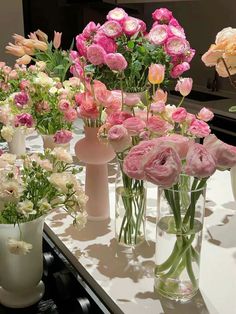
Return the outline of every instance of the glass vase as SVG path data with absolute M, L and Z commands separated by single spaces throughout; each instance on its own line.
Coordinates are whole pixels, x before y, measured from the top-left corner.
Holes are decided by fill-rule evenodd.
M 142 180 L 137 180 L 129 178 L 122 170 L 122 162 L 120 167 L 119 165 L 116 180 L 116 192 L 115 215 L 115 226 L 116 238 L 119 243 L 124 245 L 133 247 L 140 244 L 145 241 L 145 226 L 146 204 L 146 183 Z
M 205 205 L 205 195 L 206 187 L 204 179 L 200 180 L 191 178 L 185 176 L 172 188 L 168 189 L 158 188 L 158 213 L 156 237 L 156 247 L 155 286 L 155 290 L 163 296 L 173 300 L 184 302 L 189 300 L 197 293 L 199 286 L 199 271 L 203 224 Z

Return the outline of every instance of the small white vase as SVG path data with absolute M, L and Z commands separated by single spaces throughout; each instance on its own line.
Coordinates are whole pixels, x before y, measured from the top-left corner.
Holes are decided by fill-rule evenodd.
M 236 166 L 232 167 L 230 171 L 231 179 L 231 185 L 234 198 L 236 201 Z
M 29 253 L 25 255 L 16 255 L 9 252 L 7 244 L 9 238 L 20 240 L 20 233 L 18 225 L 8 224 L 1 224 L 0 227 L 0 303 L 11 308 L 22 308 L 30 306 L 40 300 L 44 293 L 44 283 L 41 281 L 43 269 L 42 240 L 42 236 L 44 220 L 44 215 L 32 221 L 20 224 L 23 240 L 24 241 L 29 243 L 33 246 Z
M 43 143 L 44 150 L 47 149 L 52 149 L 52 150 L 56 147 L 61 147 L 68 151 L 70 150 L 70 142 L 65 144 L 59 144 L 55 143 L 53 137 L 55 136 L 53 135 L 42 135 Z
M 10 153 L 19 156 L 25 154 L 26 152 L 25 135 L 20 127 L 18 128 L 16 128 L 14 134 L 13 133 L 13 138 L 11 142 L 8 142 L 9 150 Z

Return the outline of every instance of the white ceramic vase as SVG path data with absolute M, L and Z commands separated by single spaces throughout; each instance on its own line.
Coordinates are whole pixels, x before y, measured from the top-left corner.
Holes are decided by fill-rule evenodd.
M 234 198 L 236 201 L 236 166 L 232 167 L 230 171 L 231 179 L 231 185 Z
M 26 152 L 25 135 L 21 128 L 19 127 L 20 128 L 16 128 L 14 134 L 13 133 L 13 138 L 11 142 L 8 142 L 9 150 L 10 153 L 19 156 L 25 154 Z
M 42 135 L 43 143 L 44 150 L 47 149 L 52 149 L 52 150 L 56 147 L 61 147 L 68 151 L 70 150 L 70 142 L 65 144 L 59 144 L 55 143 L 53 137 L 55 135 Z
M 7 307 L 14 308 L 22 308 L 30 306 L 40 300 L 44 293 L 44 283 L 41 281 L 43 269 L 42 240 L 42 236 L 44 220 L 44 215 L 32 221 L 20 224 L 22 235 L 25 242 L 31 243 L 33 247 L 27 255 L 16 255 L 9 252 L 7 244 L 9 238 L 18 239 L 20 238 L 20 233 L 18 225 L 8 224 L 1 224 L 0 227 L 0 303 Z

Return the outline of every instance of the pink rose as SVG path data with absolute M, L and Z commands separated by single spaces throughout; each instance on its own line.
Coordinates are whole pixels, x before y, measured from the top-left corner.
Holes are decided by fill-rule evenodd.
M 95 44 L 93 44 L 87 48 L 87 57 L 90 62 L 94 65 L 99 65 L 104 63 L 104 61 L 106 54 L 105 50 L 99 45 Z
M 191 92 L 192 88 L 193 81 L 192 78 L 180 78 L 177 83 L 175 87 L 175 90 L 180 92 L 180 94 L 184 97 L 185 97 Z
M 119 37 L 122 33 L 122 28 L 120 24 L 116 21 L 114 20 L 110 20 L 106 22 L 101 26 L 102 30 L 107 37 L 114 38 Z
M 171 77 L 173 78 L 177 78 L 181 75 L 186 71 L 190 69 L 190 67 L 189 63 L 185 62 L 178 64 L 173 67 L 170 72 Z
M 87 51 L 86 38 L 81 34 L 76 36 L 76 47 L 78 51 L 80 56 L 84 56 L 85 58 L 87 55 Z
M 122 112 L 116 112 L 112 114 L 109 115 L 107 119 L 107 123 L 112 124 L 110 125 L 123 124 L 123 122 L 127 119 L 132 117 L 132 115 L 128 112 L 120 111 Z
M 128 132 L 131 136 L 135 136 L 139 134 L 140 132 L 144 131 L 145 126 L 146 128 L 146 123 L 144 121 L 137 117 L 132 117 L 127 119 L 123 122 L 123 126 L 128 130 Z
M 183 123 L 185 120 L 187 116 L 187 112 L 185 108 L 181 107 L 178 107 L 172 114 L 172 118 L 174 122 L 181 123 Z
M 164 143 L 156 145 L 156 147 L 144 156 L 142 163 L 143 168 L 144 172 L 144 176 L 146 180 L 152 183 L 163 187 L 164 188 L 169 188 L 178 181 L 181 172 L 182 166 L 181 161 L 176 151 L 173 147 L 169 146 Z
M 128 18 L 128 14 L 121 8 L 116 8 L 108 12 L 107 16 L 107 20 L 114 20 L 118 22 L 122 22 L 127 16 Z
M 69 122 L 73 122 L 78 118 L 78 114 L 76 110 L 72 108 L 64 112 L 64 119 Z
M 160 136 L 163 135 L 172 129 L 173 129 L 173 126 L 158 116 L 150 116 L 147 123 L 147 127 L 151 132 L 155 133 Z
M 123 71 L 127 66 L 127 62 L 125 58 L 124 58 L 122 54 L 118 53 L 110 53 L 105 56 L 105 62 L 108 67 L 112 70 L 117 71 Z
M 214 160 L 215 160 L 217 169 L 223 170 L 231 168 L 236 165 L 236 147 L 225 143 L 217 138 L 215 135 L 211 134 L 204 139 L 204 143 L 203 144 L 207 149 L 213 156 Z
M 14 101 L 16 106 L 20 108 L 23 108 L 25 104 L 26 105 L 27 104 L 29 100 L 29 96 L 28 95 L 25 91 L 22 91 L 18 93 L 14 96 Z
M 161 45 L 165 43 L 168 37 L 168 29 L 166 25 L 155 25 L 150 31 L 147 37 L 148 37 L 148 40 L 155 45 Z
M 103 34 L 99 33 L 94 37 L 94 43 L 95 43 L 101 46 L 106 52 L 107 53 L 112 53 L 116 52 L 117 48 L 117 46 L 114 40 L 115 39 L 110 38 Z
M 15 127 L 24 126 L 26 126 L 28 128 L 32 128 L 34 123 L 33 118 L 30 114 L 26 113 L 21 113 L 23 114 L 17 114 L 15 117 L 14 123 Z
M 131 146 L 132 142 L 131 135 L 130 137 L 127 130 L 124 126 L 120 125 L 113 125 L 108 131 L 108 138 L 109 142 L 112 146 L 115 152 L 122 152 Z
M 88 39 L 93 36 L 94 33 L 96 33 L 100 26 L 100 24 L 97 24 L 97 25 L 93 22 L 89 22 L 84 29 L 82 33 L 82 34 L 84 37 L 84 38 Z
M 153 21 L 154 20 L 160 22 L 164 24 L 168 24 L 169 22 L 172 18 L 173 17 L 172 12 L 165 8 L 159 8 L 161 9 L 156 9 L 152 14 Z
M 159 87 L 156 91 L 154 97 L 153 95 L 153 100 L 156 102 L 160 102 L 158 101 L 166 103 L 167 99 L 167 92 L 165 92 L 161 89 Z
M 184 38 L 176 37 L 178 36 L 173 36 L 168 38 L 165 44 L 165 49 L 168 55 L 169 54 L 171 56 L 177 56 L 183 54 L 188 48 L 189 50 L 189 44 Z
M 206 122 L 207 122 L 213 119 L 214 115 L 214 113 L 210 110 L 204 107 L 200 110 L 200 111 L 197 116 L 197 118 Z
M 143 141 L 141 142 L 137 145 L 132 147 L 128 154 L 125 158 L 123 164 L 123 170 L 129 177 L 140 180 L 144 179 L 144 173 L 142 164 L 142 160 L 145 154 L 149 152 L 155 145 L 156 147 L 156 143 L 153 139 L 149 141 Z
M 140 101 L 141 95 L 142 94 L 134 93 L 125 93 L 124 96 L 124 104 L 130 107 L 136 106 L 141 100 Z
M 165 111 L 165 103 L 161 101 L 157 101 L 159 102 L 151 103 L 150 107 L 150 111 L 152 111 L 154 113 L 161 113 Z
M 200 138 L 205 137 L 209 135 L 211 131 L 209 126 L 206 122 L 197 119 L 192 121 L 188 129 L 189 132 L 193 135 Z
M 72 137 L 72 132 L 68 130 L 59 130 L 61 131 L 57 131 L 53 137 L 55 143 L 60 144 L 65 144 L 69 142 L 72 139 L 73 135 Z
M 140 28 L 140 26 L 139 21 L 135 18 L 131 17 L 127 17 L 127 19 L 126 17 L 122 24 L 124 33 L 129 36 L 131 36 L 138 32 Z
M 173 147 L 177 152 L 180 158 L 181 159 L 185 159 L 186 156 L 190 146 L 195 142 L 187 137 L 183 136 L 179 134 L 171 134 L 168 136 L 164 136 L 157 139 L 158 143 L 159 141 L 162 142 L 167 143 L 168 145 Z
M 176 26 L 170 25 L 168 26 L 169 36 L 174 36 L 182 38 L 186 39 L 184 38 L 186 38 L 184 30 L 181 26 Z
M 59 102 L 58 106 L 59 110 L 63 112 L 67 111 L 70 107 L 70 103 L 66 100 L 65 99 L 61 99 Z
M 216 169 L 216 164 L 214 159 L 212 155 L 203 145 L 196 143 L 190 147 L 186 157 L 185 173 L 188 175 L 193 176 L 199 178 L 203 178 L 211 176 L 215 171 Z

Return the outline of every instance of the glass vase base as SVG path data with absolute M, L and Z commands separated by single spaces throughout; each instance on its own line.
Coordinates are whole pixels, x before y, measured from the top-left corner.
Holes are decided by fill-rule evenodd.
M 117 238 L 117 243 L 122 246 L 126 248 L 135 248 L 143 244 L 146 240 L 145 241 L 145 237 L 144 235 L 139 237 L 136 240 L 134 239 L 130 241 L 125 241 L 124 238 L 118 239 Z
M 11 308 L 25 308 L 30 306 L 36 303 L 43 297 L 45 289 L 44 283 L 41 280 L 38 285 L 29 290 L 25 291 L 24 290 L 20 292 L 13 292 L 5 290 L 3 287 L 0 287 L 0 303 L 5 306 Z
M 190 301 L 197 293 L 198 292 L 198 288 L 193 288 L 189 281 L 185 282 L 180 282 L 173 279 L 163 279 L 159 277 L 156 277 L 154 283 L 154 288 L 155 292 L 168 299 L 182 303 L 186 303 Z

